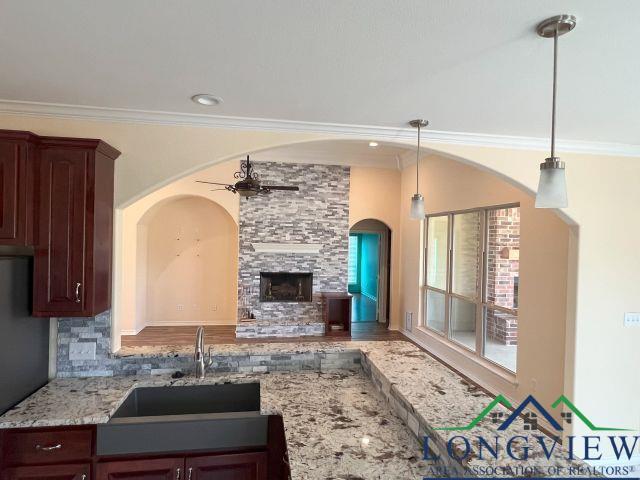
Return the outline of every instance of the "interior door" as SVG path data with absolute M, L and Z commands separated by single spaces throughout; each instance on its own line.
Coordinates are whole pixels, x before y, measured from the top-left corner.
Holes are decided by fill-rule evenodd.
M 162 458 L 141 460 L 111 461 L 97 464 L 96 471 L 96 480 L 185 480 L 184 471 L 184 458 L 180 457 L 173 458 Z
M 2 480 L 90 480 L 90 466 L 87 464 L 81 464 L 77 465 L 63 465 L 41 466 L 29 466 L 4 469 L 2 476 Z
M 228 454 L 187 458 L 186 463 L 186 476 L 185 480 L 267 480 L 267 452 L 248 452 L 250 453 Z
M 84 150 L 64 149 L 43 149 L 41 153 L 41 186 L 39 194 L 40 206 L 39 241 L 36 250 L 35 264 L 36 286 L 34 293 L 34 311 L 39 315 L 48 314 L 53 316 L 57 313 L 82 312 L 85 306 L 87 286 L 85 282 L 85 258 L 86 252 L 85 237 L 86 219 L 88 152 Z

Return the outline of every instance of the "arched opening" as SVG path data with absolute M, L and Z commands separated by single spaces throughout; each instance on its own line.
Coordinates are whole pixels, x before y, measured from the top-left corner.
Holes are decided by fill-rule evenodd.
M 237 263 L 237 226 L 226 210 L 216 203 L 206 198 L 190 195 L 179 195 L 161 200 L 148 209 L 137 222 L 135 234 L 135 311 L 134 328 L 123 332 L 127 334 L 137 334 L 146 329 L 192 325 L 226 325 L 235 324 Z
M 248 261 L 246 268 L 239 268 L 235 279 L 239 291 L 244 291 L 245 283 L 258 292 L 260 272 L 314 272 L 314 288 L 316 292 L 347 290 L 348 239 L 350 231 L 354 233 L 372 228 L 371 222 L 381 222 L 391 235 L 389 288 L 385 315 L 376 310 L 375 324 L 398 338 L 400 330 L 440 358 L 492 390 L 517 398 L 533 385 L 546 384 L 539 396 L 551 398 L 565 383 L 571 384 L 570 371 L 553 370 L 551 364 L 562 364 L 565 356 L 571 357 L 575 297 L 577 232 L 566 225 L 574 223 L 557 212 L 535 210 L 530 184 L 482 156 L 476 162 L 460 157 L 461 151 L 428 151 L 421 160 L 420 183 L 430 216 L 519 203 L 522 215 L 521 250 L 501 247 L 497 259 L 514 262 L 519 258 L 519 272 L 510 289 L 518 287 L 517 357 L 517 384 L 513 380 L 512 367 L 500 356 L 496 346 L 515 351 L 515 345 L 505 343 L 501 330 L 507 323 L 490 312 L 483 318 L 485 304 L 476 301 L 476 327 L 461 320 L 471 319 L 456 291 L 443 290 L 450 313 L 445 318 L 450 328 L 444 335 L 429 328 L 426 315 L 428 286 L 424 280 L 426 231 L 419 222 L 409 219 L 408 202 L 415 189 L 415 152 L 408 143 L 380 141 L 383 150 L 370 149 L 366 142 L 354 140 L 322 140 L 258 149 L 251 155 L 264 181 L 300 185 L 302 190 L 294 197 L 274 192 L 265 203 L 241 199 L 227 191 L 210 192 L 208 186 L 194 183 L 194 179 L 230 183 L 241 159 L 239 153 L 190 171 L 126 208 L 124 214 L 142 202 L 149 207 L 169 192 L 205 196 L 223 207 L 237 226 L 246 221 L 254 227 L 243 244 L 247 251 L 235 255 Z M 292 251 L 273 251 L 276 243 L 312 244 L 307 246 L 329 245 L 332 250 L 306 251 L 302 260 L 290 268 L 283 259 L 290 259 Z M 257 321 L 270 322 L 279 313 L 274 306 L 257 301 L 249 306 Z M 327 170 L 350 177 L 338 193 L 317 182 L 327 181 Z M 301 314 L 319 319 L 318 303 L 305 304 Z M 337 224 L 335 215 L 315 215 L 318 205 L 341 214 Z M 537 347 L 541 343 L 553 346 L 550 354 L 541 359 Z M 135 293 L 138 274 L 129 272 L 130 286 Z M 309 239 L 310 232 L 327 234 L 324 240 Z M 297 329 L 302 326 L 284 322 L 277 328 Z M 348 199 L 347 203 L 328 205 L 327 199 Z M 278 217 L 263 224 L 263 211 Z M 116 316 L 125 322 L 128 316 L 116 306 Z M 235 331 L 223 340 L 236 341 L 237 326 Z M 127 287 L 118 300 L 126 305 Z M 256 244 L 265 251 L 254 257 Z M 125 225 L 131 224 L 138 213 L 125 220 Z M 234 319 L 240 327 L 242 315 L 235 315 Z M 271 265 L 261 264 L 273 256 Z M 140 262 L 124 252 L 123 257 Z
M 354 224 L 349 230 L 349 251 L 348 290 L 353 295 L 352 306 L 352 329 L 362 329 L 371 323 L 388 326 L 390 317 L 391 252 L 392 233 L 390 229 L 385 223 L 375 219 L 364 219 Z

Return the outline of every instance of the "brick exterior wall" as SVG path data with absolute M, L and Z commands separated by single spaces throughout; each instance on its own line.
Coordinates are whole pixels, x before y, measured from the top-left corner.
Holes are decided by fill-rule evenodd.
M 270 194 L 240 199 L 239 226 L 239 318 L 247 307 L 258 320 L 299 320 L 303 322 L 321 321 L 321 305 L 318 293 L 324 291 L 347 291 L 349 195 L 350 168 L 341 166 L 263 162 L 254 165 L 263 184 L 298 185 L 300 192 L 274 192 Z M 309 303 L 295 303 L 259 302 L 260 271 L 267 272 L 313 272 L 313 301 Z M 287 243 L 318 244 L 322 246 L 319 254 L 269 253 L 256 253 L 251 242 L 268 243 Z
M 488 230 L 489 228 L 487 251 L 487 300 L 499 306 L 512 309 L 517 309 L 516 283 L 519 273 L 520 223 L 520 211 L 518 207 L 508 209 L 492 210 L 488 212 Z M 487 317 L 487 335 L 491 339 L 505 345 L 517 345 L 517 317 L 504 312 L 489 310 Z

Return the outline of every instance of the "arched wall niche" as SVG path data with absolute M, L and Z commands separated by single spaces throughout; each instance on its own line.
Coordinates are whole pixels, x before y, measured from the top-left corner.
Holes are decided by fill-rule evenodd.
M 226 209 L 204 196 L 182 194 L 164 198 L 148 208 L 136 224 L 135 239 L 135 312 L 133 326 L 121 333 L 136 333 L 146 326 L 170 325 L 235 324 L 237 271 L 237 251 L 238 233 L 237 224 Z

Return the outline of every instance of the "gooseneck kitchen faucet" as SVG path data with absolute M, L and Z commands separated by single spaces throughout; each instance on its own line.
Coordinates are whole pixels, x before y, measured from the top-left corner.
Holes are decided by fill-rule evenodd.
M 204 349 L 205 351 L 204 336 L 204 327 L 200 326 L 197 330 L 196 335 L 195 351 L 194 356 L 196 378 L 200 379 L 204 379 L 206 374 L 206 369 L 213 364 L 211 350 L 211 346 L 209 348 L 208 354 L 205 359 Z

